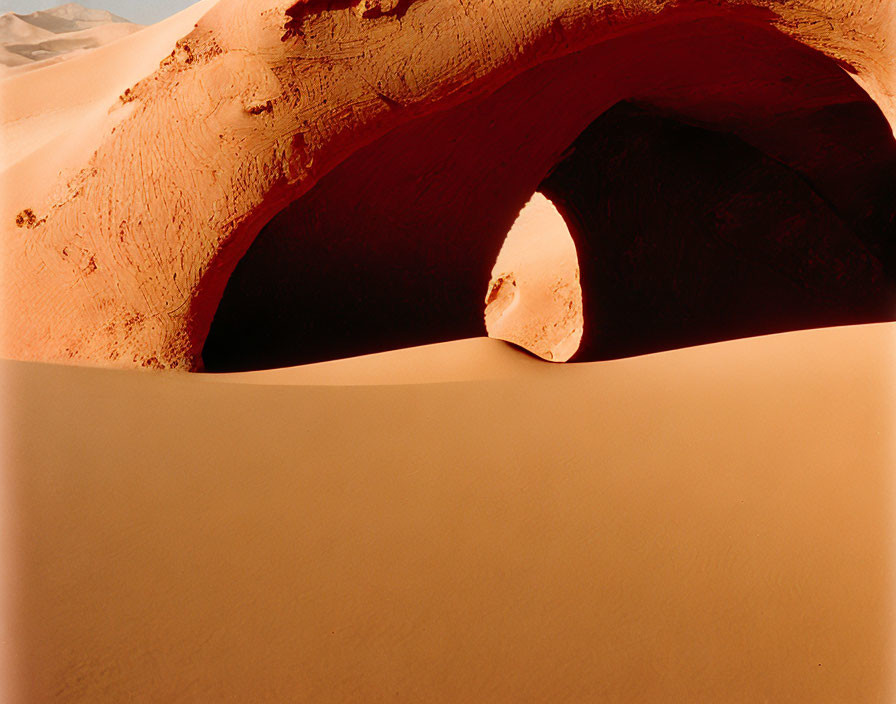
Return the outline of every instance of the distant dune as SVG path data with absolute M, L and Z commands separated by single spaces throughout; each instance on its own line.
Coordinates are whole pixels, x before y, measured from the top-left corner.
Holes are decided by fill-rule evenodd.
M 79 52 L 39 63 L 28 62 L 27 70 L 11 69 L 0 77 L 0 171 L 4 172 L 17 162 L 28 156 L 30 163 L 2 183 L 0 190 L 7 199 L 14 198 L 16 192 L 37 194 L 47 182 L 46 174 L 71 174 L 84 150 L 96 148 L 89 135 L 109 120 L 109 108 L 126 88 L 156 69 L 178 39 L 188 32 L 195 22 L 214 4 L 215 0 L 204 0 L 176 15 L 130 35 L 126 42 L 108 44 L 88 52 Z
M 37 68 L 87 50 L 97 48 L 140 30 L 143 27 L 107 11 L 86 8 L 73 2 L 51 9 L 22 15 L 10 12 L 0 15 L 0 68 L 0 76 L 10 73 L 10 69 L 16 69 L 13 73 Z
M 4 46 L 15 44 L 31 42 L 37 42 L 55 37 L 55 33 L 26 20 L 30 15 L 19 15 L 10 12 L 0 15 L 0 42 Z

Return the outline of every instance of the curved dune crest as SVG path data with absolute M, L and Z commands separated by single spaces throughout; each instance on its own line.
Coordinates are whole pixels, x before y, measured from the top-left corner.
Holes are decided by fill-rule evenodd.
M 487 1 L 354 2 L 338 3 L 219 0 L 195 7 L 196 26 L 175 42 L 164 32 L 150 46 L 146 30 L 106 48 L 106 63 L 141 45 L 139 65 L 155 70 L 118 72 L 101 86 L 88 87 L 94 102 L 71 101 L 68 115 L 90 114 L 70 137 L 56 124 L 53 139 L 16 151 L 2 177 L 4 355 L 18 358 L 157 368 L 243 369 L 303 362 L 480 334 L 483 296 L 505 235 L 531 194 L 544 189 L 565 216 L 579 252 L 585 321 L 578 359 L 594 359 L 798 327 L 888 319 L 893 313 L 893 176 L 896 165 L 893 56 L 885 46 L 896 20 L 885 4 L 857 0 L 769 3 L 606 2 L 598 11 L 585 0 L 556 0 L 506 14 Z M 24 93 L 62 65 L 4 82 L 2 89 Z M 649 207 L 639 197 L 658 182 L 669 185 Z M 601 150 L 608 144 L 623 145 L 615 171 Z M 623 291 L 604 275 L 631 266 Z M 653 165 L 648 170 L 625 167 L 641 158 Z M 630 122 L 641 130 L 614 138 Z M 594 191 L 609 178 L 619 189 Z

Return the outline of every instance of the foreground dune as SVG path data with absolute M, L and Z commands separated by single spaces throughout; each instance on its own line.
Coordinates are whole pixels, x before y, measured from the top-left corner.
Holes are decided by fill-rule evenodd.
M 425 384 L 503 379 L 517 377 L 522 373 L 543 375 L 545 367 L 534 358 L 498 340 L 486 338 L 474 338 L 345 359 L 292 367 L 251 372 L 204 375 L 199 377 L 211 383 L 228 382 L 256 384 L 310 385 L 351 386 Z
M 495 341 L 473 340 L 389 354 L 370 359 L 226 377 L 137 372 L 6 362 L 1 366 L 7 410 L 5 587 L 12 631 L 4 639 L 23 701 L 348 701 L 893 702 L 894 646 L 893 408 L 896 325 L 883 324 L 755 338 L 605 363 L 566 365 L 542 364 Z M 447 378 L 439 357 L 457 360 Z

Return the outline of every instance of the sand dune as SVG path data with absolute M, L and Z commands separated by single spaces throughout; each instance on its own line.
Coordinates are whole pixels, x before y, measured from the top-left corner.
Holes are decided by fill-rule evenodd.
M 425 384 L 513 378 L 523 374 L 543 374 L 546 366 L 530 355 L 499 340 L 487 338 L 473 338 L 313 364 L 251 372 L 199 375 L 201 379 L 211 383 L 227 382 L 257 384 L 359 386 L 384 385 Z
M 109 116 L 109 109 L 124 90 L 155 70 L 177 40 L 190 31 L 197 19 L 214 5 L 215 0 L 203 0 L 178 14 L 129 36 L 122 42 L 114 42 L 56 64 L 45 65 L 38 71 L 9 75 L 0 82 L 0 189 L 4 198 L 33 197 L 48 190 L 46 173 L 69 174 L 77 171 L 79 161 L 96 149 L 101 130 L 116 119 Z M 31 157 L 11 174 L 9 168 L 27 157 Z
M 4 47 L 0 47 L 0 64 L 6 67 L 12 67 L 31 63 L 30 60 L 25 57 L 10 51 Z M 4 73 L 0 73 L 1 78 Z
M 45 66 L 50 62 L 57 61 L 112 42 L 137 31 L 143 27 L 106 11 L 89 9 L 75 3 L 71 3 L 51 9 L 22 15 L 9 12 L 0 16 L 0 47 L 4 48 L 0 56 L 0 66 L 6 67 L 4 73 L 8 75 Z M 16 71 L 8 70 L 14 67 Z
M 128 23 L 115 23 L 54 36 L 29 43 L 6 43 L 4 47 L 6 51 L 22 57 L 32 62 L 31 69 L 38 68 L 38 62 L 42 65 L 48 60 L 63 57 L 71 57 L 74 53 L 90 50 L 117 40 L 143 28 L 139 25 Z
M 890 702 L 896 700 L 896 323 L 885 323 L 756 337 L 600 363 L 553 365 L 497 340 L 473 338 L 309 365 L 230 374 L 186 374 L 0 361 L 2 415 L 0 702 L 84 701 L 807 702 Z M 299 356 L 321 341 L 320 358 L 375 341 L 477 334 L 490 272 L 491 331 L 562 360 L 582 335 L 580 299 L 588 301 L 587 359 L 633 332 L 669 346 L 702 337 L 675 336 L 696 316 L 711 333 L 744 315 L 765 324 L 790 293 L 812 289 L 848 305 L 888 282 L 896 148 L 886 36 L 893 17 L 854 0 L 782 4 L 780 24 L 755 0 L 736 7 L 656 0 L 632 15 L 622 2 L 599 16 L 585 0 L 530 5 L 531 12 L 501 15 L 493 3 L 204 1 L 139 33 L 106 12 L 84 14 L 76 7 L 0 18 L 7 77 L 0 82 L 0 210 L 4 218 L 3 345 L 19 358 L 175 369 L 256 368 L 260 345 Z M 581 215 L 548 252 L 540 237 L 559 222 L 538 190 Z M 657 348 L 650 339 L 616 352 Z M 757 244 L 771 223 L 781 236 Z M 494 259 L 515 218 L 508 249 Z
M 15 15 L 22 21 L 54 34 L 72 33 L 111 23 L 128 23 L 128 20 L 105 10 L 88 8 L 76 3 L 66 3 L 50 9 L 37 11 L 26 15 Z
M 0 15 L 0 44 L 21 43 L 38 41 L 53 38 L 55 33 L 25 20 L 22 16 L 10 12 Z
M 7 362 L 1 366 L 7 411 L 6 581 L 13 629 L 4 642 L 13 651 L 22 701 L 334 701 L 884 702 L 894 695 L 894 368 L 896 325 L 810 331 L 737 341 L 613 362 L 576 365 L 540 364 L 493 341 L 454 342 L 449 356 L 470 366 L 451 383 L 394 384 L 414 358 L 418 381 L 444 381 L 439 346 L 332 366 L 245 375 L 241 384 L 201 375 L 147 373 Z M 336 387 L 339 366 L 354 386 Z

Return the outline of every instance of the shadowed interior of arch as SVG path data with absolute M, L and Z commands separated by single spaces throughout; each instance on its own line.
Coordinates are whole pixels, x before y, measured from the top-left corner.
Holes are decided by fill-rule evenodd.
M 764 26 L 717 17 L 653 27 L 535 67 L 490 93 L 413 120 L 357 151 L 269 222 L 231 274 L 202 351 L 207 371 L 247 370 L 312 362 L 484 334 L 483 302 L 501 246 L 524 205 L 539 191 L 563 214 L 579 256 L 584 330 L 575 360 L 604 359 L 783 330 L 893 319 L 896 222 L 896 142 L 883 114 L 847 73 L 833 61 Z

